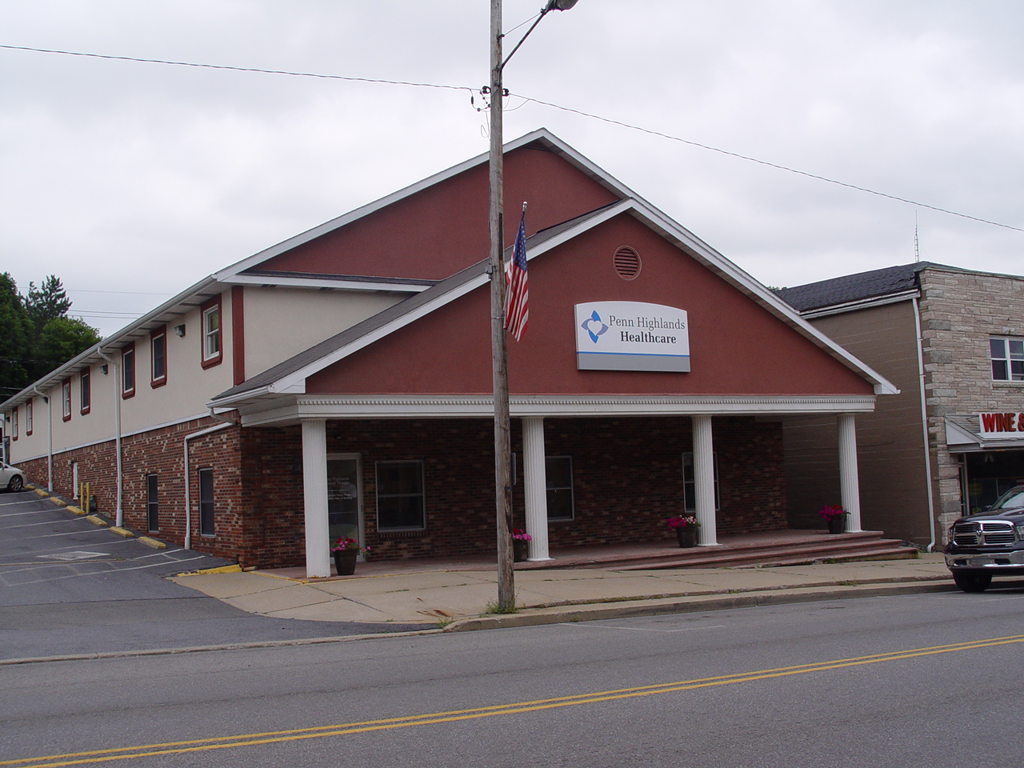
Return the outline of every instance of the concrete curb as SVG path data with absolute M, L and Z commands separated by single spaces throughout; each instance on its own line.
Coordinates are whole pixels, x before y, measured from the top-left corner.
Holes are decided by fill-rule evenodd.
M 779 604 L 931 592 L 951 592 L 957 590 L 948 579 L 925 581 L 805 587 L 755 592 L 628 600 L 612 603 L 606 602 L 582 605 L 523 609 L 513 614 L 495 614 L 456 620 L 443 629 L 447 632 L 455 632 L 533 626 L 555 623 L 578 622 L 657 615 L 668 613 L 695 612 Z

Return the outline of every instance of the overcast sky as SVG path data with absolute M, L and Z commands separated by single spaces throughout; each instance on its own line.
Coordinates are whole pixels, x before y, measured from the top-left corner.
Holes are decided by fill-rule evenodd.
M 0 48 L 0 270 L 12 273 L 22 291 L 52 272 L 60 277 L 74 302 L 72 311 L 107 335 L 208 274 L 312 227 L 487 150 L 487 115 L 470 94 L 488 81 L 488 0 L 0 0 L 0 45 L 454 86 L 431 88 L 138 63 Z M 506 68 L 506 141 L 544 126 L 768 286 L 785 286 L 914 261 L 916 225 L 921 259 L 981 270 L 1024 275 L 1021 186 L 1024 176 L 1024 4 L 1015 0 L 715 0 L 581 0 L 573 11 L 549 14 Z M 810 178 L 694 145 L 703 145 L 1008 226 L 994 226 Z M 544 0 L 503 0 L 505 30 L 535 17 Z M 507 52 L 526 26 L 508 34 Z

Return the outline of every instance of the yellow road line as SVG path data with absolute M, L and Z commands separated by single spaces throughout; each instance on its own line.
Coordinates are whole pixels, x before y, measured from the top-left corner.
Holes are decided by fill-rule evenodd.
M 0 766 L 18 766 L 26 768 L 54 768 L 164 755 L 191 753 L 355 734 L 516 714 L 728 685 L 928 656 L 1024 643 L 1024 634 L 897 651 L 726 675 L 505 704 L 408 716 L 305 728 L 141 745 L 0 761 Z

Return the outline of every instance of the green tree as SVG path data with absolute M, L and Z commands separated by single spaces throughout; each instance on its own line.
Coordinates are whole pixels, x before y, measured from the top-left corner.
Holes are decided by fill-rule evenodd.
M 27 353 L 31 348 L 33 333 L 33 327 L 21 297 L 18 293 L 16 283 L 9 273 L 2 273 L 0 277 L 0 401 L 15 394 L 26 386 L 31 380 L 26 361 Z
M 65 317 L 72 304 L 65 291 L 59 278 L 52 274 L 46 276 L 38 288 L 33 282 L 29 282 L 29 289 L 27 294 L 23 299 L 29 317 L 34 325 L 36 335 L 41 334 L 44 327 L 48 321 L 56 318 Z
M 95 329 L 79 319 L 62 316 L 52 318 L 46 322 L 37 338 L 33 355 L 38 361 L 33 363 L 32 368 L 33 380 L 41 377 L 54 368 L 73 358 L 99 341 L 100 337 Z

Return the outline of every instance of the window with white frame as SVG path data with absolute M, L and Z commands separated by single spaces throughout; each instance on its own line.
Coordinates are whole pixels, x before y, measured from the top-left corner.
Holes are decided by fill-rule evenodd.
M 72 407 L 71 400 L 71 379 L 63 379 L 61 387 L 62 415 L 63 420 L 67 421 L 71 419 L 71 411 Z
M 18 439 L 19 435 L 18 426 L 19 428 L 18 417 L 18 409 L 16 406 L 11 412 L 11 426 L 12 436 L 14 440 Z
M 157 387 L 167 383 L 167 339 L 165 329 L 160 329 L 152 334 L 150 343 L 151 349 L 151 387 Z
M 26 403 L 25 412 L 25 432 L 26 436 L 31 435 L 34 430 L 34 401 L 31 397 Z
M 201 312 L 202 324 L 202 364 L 204 368 L 219 364 L 222 359 L 223 350 L 222 337 L 221 308 L 220 296 L 203 305 Z
M 80 374 L 80 410 L 82 414 L 90 413 L 91 407 L 91 368 L 85 368 Z
M 682 457 L 682 463 L 684 490 L 684 510 L 689 513 L 696 513 L 696 490 L 694 460 L 694 452 L 683 452 Z M 714 488 L 715 506 L 716 512 L 720 507 L 719 476 L 717 454 L 714 454 L 713 459 Z
M 134 344 L 122 350 L 122 396 L 126 398 L 134 396 L 135 392 L 135 351 Z
M 1024 338 L 1016 337 L 990 337 L 990 350 L 992 377 L 993 381 L 1015 381 L 1024 382 Z
M 423 461 L 384 461 L 376 463 L 377 526 L 379 531 L 421 530 L 426 529 Z
M 573 468 L 571 456 L 547 456 L 545 461 L 547 511 L 549 520 L 574 520 Z

